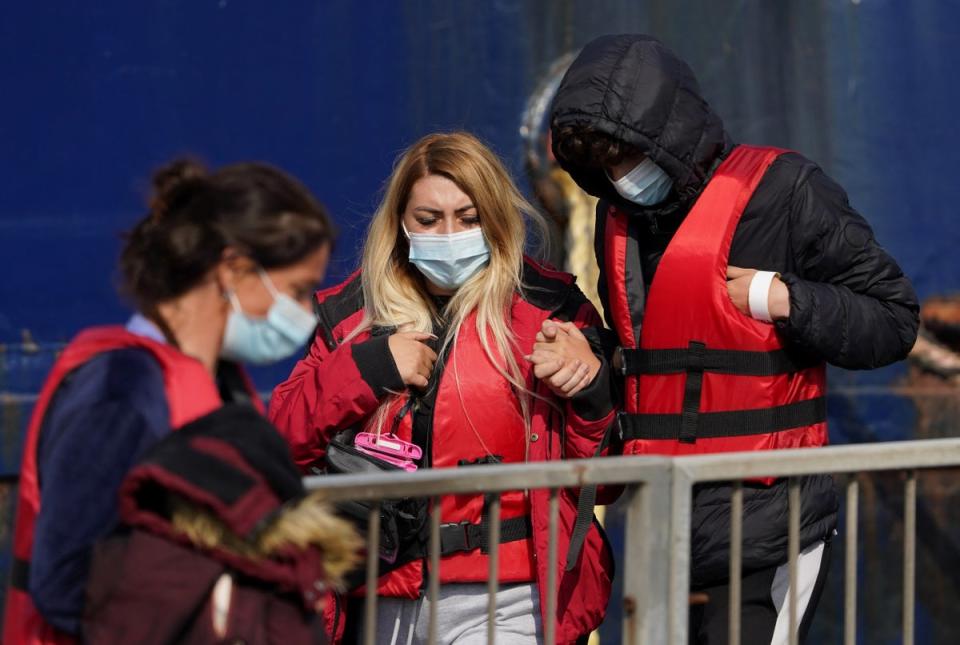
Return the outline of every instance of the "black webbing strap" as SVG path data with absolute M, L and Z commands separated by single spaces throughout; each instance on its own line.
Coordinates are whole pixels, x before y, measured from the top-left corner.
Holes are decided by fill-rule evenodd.
M 28 593 L 29 583 L 30 561 L 14 557 L 11 567 L 10 580 L 11 588 Z
M 821 423 L 826 420 L 826 402 L 823 396 L 790 404 L 768 408 L 719 412 L 699 412 L 696 423 L 696 438 L 715 438 L 769 433 Z M 635 414 L 619 413 L 618 418 L 623 440 L 675 440 L 680 437 L 686 420 L 683 414 Z
M 687 367 L 681 415 L 681 425 L 677 438 L 682 443 L 695 443 L 697 438 L 699 412 L 700 408 L 704 367 L 704 355 L 706 348 L 704 343 L 696 341 L 690 341 L 688 350 Z
M 442 556 L 460 552 L 468 552 L 479 548 L 484 553 L 489 553 L 487 523 L 475 524 L 466 521 L 458 523 L 442 524 L 440 528 L 440 552 Z M 532 535 L 531 523 L 528 517 L 519 517 L 502 520 L 500 527 L 500 544 L 526 539 Z
M 572 531 L 569 545 L 565 570 L 571 571 L 575 566 L 590 526 L 593 520 L 597 489 L 597 485 L 589 485 L 581 488 L 578 500 L 576 520 Z M 605 449 L 610 445 L 614 433 L 618 431 L 616 419 L 605 431 L 600 443 L 595 452 L 594 457 L 600 456 Z
M 686 348 L 649 350 L 641 349 L 617 348 L 614 363 L 623 376 L 682 373 L 688 371 L 695 361 L 702 366 L 702 371 L 745 376 L 768 376 L 793 373 L 815 366 L 818 362 L 807 356 L 795 356 L 784 350 L 764 352 L 702 348 L 696 351 L 691 347 Z
M 489 529 L 490 525 L 489 516 L 489 509 L 492 502 L 500 499 L 500 493 L 485 493 L 481 514 L 481 521 L 479 527 L 481 553 L 489 553 Z M 503 528 L 501 524 L 501 529 Z
M 465 521 L 440 525 L 440 547 L 441 555 L 471 551 L 479 548 L 482 553 L 489 553 L 489 510 L 491 502 L 498 497 L 500 493 L 487 493 L 484 497 L 480 524 L 475 524 Z M 500 521 L 500 544 L 526 539 L 532 536 L 532 527 L 528 517 L 519 517 Z M 487 455 L 472 460 L 462 459 L 457 463 L 461 467 L 503 463 L 503 457 L 496 455 Z

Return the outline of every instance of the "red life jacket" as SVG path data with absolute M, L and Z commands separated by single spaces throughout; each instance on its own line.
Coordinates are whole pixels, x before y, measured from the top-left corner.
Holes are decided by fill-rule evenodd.
M 101 353 L 128 348 L 139 348 L 149 351 L 162 367 L 171 428 L 177 428 L 220 407 L 222 403 L 216 383 L 200 362 L 182 353 L 174 347 L 130 332 L 118 325 L 88 329 L 80 333 L 65 349 L 56 362 L 41 391 L 27 430 L 21 467 L 14 537 L 12 575 L 6 598 L 3 642 L 13 644 L 55 644 L 72 643 L 76 640 L 45 622 L 33 604 L 28 592 L 29 566 L 32 550 L 35 524 L 41 504 L 37 467 L 37 447 L 44 416 L 52 398 L 64 378 L 75 369 Z M 257 407 L 263 410 L 248 380 L 248 388 Z
M 522 414 L 514 389 L 491 363 L 482 348 L 476 328 L 476 314 L 472 313 L 462 324 L 455 347 L 451 348 L 440 380 L 434 406 L 431 439 L 432 468 L 462 467 L 472 463 L 484 463 L 491 454 L 503 463 L 521 463 L 525 461 L 526 440 Z M 486 540 L 486 526 L 483 519 L 487 501 L 482 494 L 443 496 L 441 503 L 442 541 L 458 524 L 464 536 L 463 549 L 442 556 L 440 583 L 486 582 L 488 576 L 488 549 L 481 544 Z M 499 551 L 499 578 L 501 583 L 531 582 L 536 578 L 529 524 L 530 502 L 523 491 L 512 491 L 501 494 L 501 543 Z M 417 559 L 380 578 L 380 595 L 415 598 L 419 595 L 424 575 L 422 559 Z M 401 421 L 396 433 L 405 440 L 413 441 L 412 414 L 406 414 Z M 538 327 L 525 330 L 514 320 L 514 331 L 520 337 L 530 335 L 520 346 L 531 346 Z M 393 419 L 405 400 L 395 402 L 386 418 Z
M 819 446 L 827 443 L 825 400 L 826 365 L 786 351 L 772 324 L 761 322 L 739 311 L 729 297 L 726 284 L 729 251 L 738 221 L 767 168 L 784 150 L 739 145 L 720 166 L 674 236 L 661 258 L 644 307 L 642 285 L 639 292 L 626 264 L 627 254 L 636 252 L 628 232 L 628 216 L 612 207 L 607 210 L 605 250 L 611 312 L 621 345 L 616 363 L 626 379 L 624 409 L 619 418 L 625 454 L 679 455 Z

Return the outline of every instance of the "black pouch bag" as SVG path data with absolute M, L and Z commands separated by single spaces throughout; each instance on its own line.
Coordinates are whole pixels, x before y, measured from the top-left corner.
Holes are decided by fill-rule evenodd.
M 427 500 L 423 498 L 403 498 L 380 501 L 380 554 L 379 573 L 382 575 L 416 558 L 416 554 L 424 549 L 426 524 L 428 513 Z M 354 432 L 347 431 L 339 434 L 328 444 L 322 468 L 313 467 L 314 473 L 325 475 L 394 472 L 403 472 L 401 468 L 363 452 L 354 447 L 352 439 Z M 369 515 L 374 503 L 367 501 L 336 502 L 335 507 L 341 516 L 351 521 L 366 536 L 369 529 Z M 353 589 L 365 583 L 365 572 L 362 567 L 348 574 L 346 581 L 348 589 Z

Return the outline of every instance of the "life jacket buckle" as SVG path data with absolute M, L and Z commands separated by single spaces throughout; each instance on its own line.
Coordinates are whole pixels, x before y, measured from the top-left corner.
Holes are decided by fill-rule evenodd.
M 440 525 L 441 547 L 441 553 L 450 553 L 466 551 L 471 551 L 482 546 L 475 538 L 478 526 L 465 520 L 458 523 L 448 523 Z
M 621 411 L 616 413 L 615 426 L 616 426 L 615 430 L 616 436 L 621 444 L 624 440 L 624 420 L 627 413 Z
M 614 351 L 613 355 L 612 364 L 613 368 L 622 376 L 627 377 L 627 362 L 625 354 L 625 348 L 621 346 L 617 346 Z

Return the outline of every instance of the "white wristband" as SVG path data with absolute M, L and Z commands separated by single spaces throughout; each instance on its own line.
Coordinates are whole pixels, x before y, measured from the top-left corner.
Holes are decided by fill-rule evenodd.
M 772 322 L 772 318 L 769 311 L 769 294 L 771 285 L 773 280 L 778 274 L 770 271 L 757 271 L 754 275 L 749 286 L 748 303 L 751 316 L 756 319 L 766 322 Z

